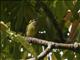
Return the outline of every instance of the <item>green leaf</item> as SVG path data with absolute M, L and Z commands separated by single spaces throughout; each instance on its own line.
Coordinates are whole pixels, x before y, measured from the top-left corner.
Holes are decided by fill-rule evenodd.
M 8 30 L 8 26 L 2 21 L 0 21 L 0 31 Z
M 61 52 L 59 51 L 55 51 L 57 52 L 53 52 L 55 56 L 57 59 L 57 60 L 61 60 L 61 57 L 59 53 Z
M 67 9 L 73 10 L 74 4 L 73 6 L 73 1 L 71 0 L 67 1 L 69 0 L 66 0 L 64 1 L 65 5 L 69 8 Z
M 26 50 L 22 55 L 22 59 L 26 59 L 28 56 L 28 52 Z
M 33 48 L 27 41 L 26 39 L 25 41 L 25 38 L 19 35 L 18 34 L 15 38 L 15 40 L 18 40 L 21 44 L 28 52 L 32 53 L 33 56 L 36 57 L 36 53 Z
M 67 8 L 63 0 L 59 1 L 61 0 L 57 0 L 55 4 L 54 10 L 56 10 L 54 12 L 57 20 L 60 22 L 61 22 L 61 19 L 62 21 L 67 10 Z
M 62 58 L 64 59 L 73 60 L 74 56 L 74 52 L 72 51 L 66 50 L 63 55 Z
M 53 52 L 51 58 L 52 56 L 52 60 L 58 60 L 58 59 L 54 53 Z
M 77 58 L 75 59 L 80 60 L 80 52 L 78 53 L 76 53 Z

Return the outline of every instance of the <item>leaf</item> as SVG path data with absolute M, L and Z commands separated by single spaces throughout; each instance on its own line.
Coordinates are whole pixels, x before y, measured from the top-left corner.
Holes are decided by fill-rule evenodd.
M 28 53 L 29 52 L 25 51 L 22 56 L 22 60 L 23 58 L 24 60 L 28 57 Z
M 64 1 L 65 5 L 69 8 L 67 9 L 73 10 L 74 4 L 73 6 L 73 1 L 71 0 L 67 1 L 67 0 Z
M 56 51 L 55 53 L 54 51 L 54 54 L 57 59 L 57 60 L 61 60 L 61 57 L 59 53 L 60 53 L 60 51 Z
M 62 57 L 64 59 L 73 60 L 74 56 L 74 52 L 72 51 L 67 50 L 67 52 L 66 50 Z
M 53 11 L 55 14 L 56 18 L 60 23 L 62 21 L 67 10 L 67 8 L 63 0 L 59 1 L 60 0 L 57 0 L 55 4 L 54 11 Z
M 32 44 L 32 48 L 33 47 L 36 52 L 37 50 L 36 54 L 39 55 L 42 51 L 42 47 L 40 45 Z
M 55 54 L 54 53 L 53 51 L 51 58 L 52 56 L 52 60 L 57 60 L 57 58 Z
M 80 60 L 80 52 L 78 53 L 76 53 L 77 58 L 75 59 Z
M 36 53 L 32 47 L 27 41 L 26 39 L 25 41 L 25 38 L 19 35 L 18 34 L 15 38 L 15 40 L 18 40 L 21 44 L 28 52 L 32 53 L 34 57 L 36 57 Z
M 24 10 L 24 7 L 23 0 L 21 4 L 19 4 L 20 9 L 19 7 L 16 17 L 17 15 L 17 20 L 15 24 L 15 29 L 17 32 L 22 29 L 21 28 L 23 22 L 24 12 L 23 14 Z
M 6 35 L 9 36 L 9 37 L 12 40 L 12 43 L 10 43 L 8 42 L 8 39 L 6 40 L 8 43 L 7 43 L 9 47 L 8 48 L 5 46 L 5 48 L 7 48 L 7 49 L 4 49 L 5 51 L 7 50 L 9 54 L 10 53 L 11 54 L 12 53 L 12 55 L 14 58 L 16 58 L 16 59 L 19 58 L 20 55 L 20 49 L 19 49 L 20 44 L 19 43 L 21 43 L 21 45 L 29 52 L 32 53 L 33 56 L 36 57 L 36 54 L 32 46 L 27 42 L 27 40 L 25 40 L 25 37 L 22 36 L 19 34 L 16 35 L 15 33 L 9 30 L 5 30 Z M 14 47 L 13 49 L 12 47 Z M 11 51 L 13 51 L 11 52 Z M 11 45 L 10 44 L 11 44 Z M 17 53 L 17 54 L 16 53 Z M 16 55 L 15 54 L 16 54 Z
M 2 21 L 0 21 L 0 29 L 1 31 L 8 30 L 8 26 Z

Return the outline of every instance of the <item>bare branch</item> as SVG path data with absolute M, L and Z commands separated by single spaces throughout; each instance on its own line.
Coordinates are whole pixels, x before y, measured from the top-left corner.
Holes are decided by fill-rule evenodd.
M 48 44 L 48 46 L 44 51 L 40 53 L 41 54 L 37 56 L 37 58 L 38 60 L 42 60 L 52 49 L 52 45 L 50 44 Z M 34 56 L 33 58 L 27 59 L 30 60 L 35 60 Z
M 75 51 L 80 50 L 80 43 L 67 44 L 65 43 L 59 43 L 48 41 L 36 38 L 30 37 L 26 37 L 26 39 L 29 43 L 38 44 L 45 46 L 49 46 L 47 45 L 50 44 L 52 45 L 52 48 L 63 49 L 67 49 Z
M 40 60 L 44 58 L 52 49 L 52 45 L 50 44 L 48 44 L 48 47 L 41 53 L 40 54 L 39 56 L 38 54 L 38 60 Z
M 37 59 L 39 60 L 44 58 L 53 48 L 64 49 L 68 49 L 73 51 L 77 51 L 78 50 L 79 52 L 80 48 L 80 43 L 69 44 L 63 43 L 57 43 L 44 40 L 36 38 L 30 37 L 26 37 L 26 39 L 29 43 L 38 44 L 46 46 L 48 46 L 44 51 L 40 53 L 41 54 L 37 56 Z M 33 58 L 27 59 L 30 60 L 35 60 L 34 56 Z
M 77 20 L 76 20 L 72 23 L 72 26 L 69 37 L 69 40 L 67 40 L 67 43 L 71 43 L 75 41 L 76 34 L 76 30 L 79 25 L 79 21 Z

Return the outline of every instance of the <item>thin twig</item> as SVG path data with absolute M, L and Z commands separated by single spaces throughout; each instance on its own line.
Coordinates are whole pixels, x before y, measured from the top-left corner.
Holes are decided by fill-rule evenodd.
M 48 46 L 44 51 L 39 54 L 41 55 L 38 55 L 38 60 L 40 60 L 44 58 L 52 49 L 52 45 L 50 44 L 48 44 Z
M 52 49 L 52 45 L 50 44 L 48 44 L 48 46 L 44 51 L 40 53 L 37 57 L 38 60 L 42 60 Z M 34 56 L 33 58 L 27 59 L 30 60 L 35 60 Z

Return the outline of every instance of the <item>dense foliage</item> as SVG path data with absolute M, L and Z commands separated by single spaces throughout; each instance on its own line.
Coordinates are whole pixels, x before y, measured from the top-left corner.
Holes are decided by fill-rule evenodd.
M 35 37 L 37 38 L 44 39 L 50 41 L 61 43 L 68 43 L 80 42 L 80 11 L 79 12 L 80 6 L 80 1 L 78 0 L 61 0 L 47 0 L 43 1 L 35 0 L 17 0 L 12 1 L 8 0 L 5 1 L 1 0 L 0 3 L 1 8 L 0 9 L 0 55 L 1 53 L 0 59 L 3 60 L 11 60 L 26 59 L 30 57 L 28 56 L 30 53 L 35 57 L 40 54 L 41 51 L 42 53 L 42 46 L 34 44 L 29 44 L 24 38 L 27 36 Z M 79 53 L 74 52 L 69 50 L 57 49 L 53 49 L 51 57 L 52 55 L 52 60 L 67 60 L 65 59 L 72 60 L 79 60 L 80 58 L 80 50 Z M 71 23 L 72 25 L 71 31 L 68 30 Z M 44 60 L 46 60 L 49 58 L 45 57 Z M 35 23 L 33 22 L 36 21 Z M 69 32 L 69 36 L 68 34 Z

